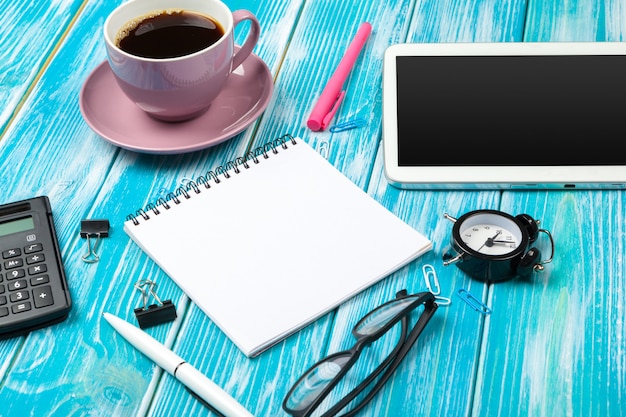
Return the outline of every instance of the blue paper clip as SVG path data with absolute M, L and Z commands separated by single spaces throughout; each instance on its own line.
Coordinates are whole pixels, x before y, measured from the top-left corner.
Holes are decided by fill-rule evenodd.
M 492 310 L 478 299 L 466 290 L 464 289 L 459 289 L 457 292 L 458 296 L 464 301 L 473 309 L 478 312 L 485 315 L 491 314 Z
M 441 291 L 440 286 L 436 272 L 433 266 L 429 264 L 425 264 L 422 269 L 426 287 L 435 297 L 436 301 L 442 306 L 449 305 L 451 302 L 450 298 L 440 296 Z
M 329 131 L 333 133 L 341 132 L 364 126 L 366 122 L 364 118 L 357 118 L 352 120 L 341 123 L 336 124 L 329 128 Z

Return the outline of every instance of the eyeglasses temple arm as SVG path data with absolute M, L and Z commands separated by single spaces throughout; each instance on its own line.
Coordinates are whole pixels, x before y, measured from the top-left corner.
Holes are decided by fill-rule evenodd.
M 340 417 L 348 417 L 352 416 L 362 409 L 377 393 L 395 371 L 419 336 L 427 324 L 438 307 L 436 303 L 431 300 L 426 303 L 425 309 L 405 341 L 406 342 L 400 344 L 400 348 L 398 352 L 395 356 L 389 355 L 388 359 L 393 358 L 392 362 L 372 388 L 354 409 L 353 409 Z M 403 326 L 405 325 L 406 317 L 403 320 Z M 339 405 L 338 403 L 333 409 Z M 346 403 L 342 408 L 345 407 Z
M 338 402 L 324 413 L 321 417 L 330 417 L 334 416 L 356 398 L 366 387 L 370 385 L 373 381 L 395 358 L 404 344 L 402 341 L 405 340 L 408 326 L 408 320 L 406 316 L 401 319 L 401 333 L 398 340 L 400 341 L 397 345 L 383 361 L 360 383 Z M 363 407 L 360 403 L 355 410 L 352 410 L 346 414 L 342 415 L 341 417 L 352 415 L 352 413 Z
M 389 364 L 397 355 L 402 347 L 406 342 L 406 336 L 408 328 L 408 319 L 406 314 L 401 320 L 401 333 L 398 339 L 398 343 L 385 359 L 358 385 L 353 389 L 336 404 L 324 413 L 321 417 L 331 417 L 335 415 L 356 398 L 366 387 L 370 385 L 373 381 Z M 406 298 L 407 294 L 406 288 L 397 292 L 396 299 Z M 436 298 L 431 294 L 431 300 L 427 301 L 428 305 L 435 304 L 431 302 Z M 342 417 L 350 415 L 354 412 L 350 411 L 349 413 L 342 416 Z M 362 405 L 358 405 L 356 411 L 362 407 Z M 367 401 L 361 403 L 364 405 Z M 380 387 L 376 389 L 376 391 L 380 389 Z M 419 324 L 419 319 L 417 324 Z M 375 391 L 372 395 L 376 393 Z M 370 398 L 368 393 L 368 398 Z

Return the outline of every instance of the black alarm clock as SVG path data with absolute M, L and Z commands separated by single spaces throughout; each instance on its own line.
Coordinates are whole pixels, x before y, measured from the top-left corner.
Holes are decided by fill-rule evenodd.
M 554 254 L 554 243 L 550 232 L 539 228 L 539 222 L 526 214 L 514 216 L 501 211 L 484 209 L 469 212 L 457 219 L 447 214 L 443 216 L 454 223 L 450 240 L 450 247 L 443 253 L 444 266 L 454 264 L 460 269 L 474 278 L 491 283 L 503 281 L 518 277 L 528 277 L 535 271 L 542 271 L 545 264 L 551 262 Z M 542 261 L 540 249 L 530 246 L 538 237 L 539 233 L 544 233 L 549 237 L 551 248 L 551 256 L 547 259 Z

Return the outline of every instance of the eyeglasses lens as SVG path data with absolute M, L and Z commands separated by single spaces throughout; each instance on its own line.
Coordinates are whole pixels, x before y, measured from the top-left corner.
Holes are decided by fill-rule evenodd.
M 292 389 L 284 405 L 285 409 L 294 412 L 304 412 L 321 398 L 325 396 L 324 391 L 335 385 L 337 376 L 342 373 L 341 378 L 347 378 L 343 374 L 344 369 L 351 366 L 351 362 L 361 355 L 362 348 L 376 342 L 383 334 L 391 337 L 395 334 L 400 334 L 400 328 L 395 332 L 386 332 L 417 307 L 417 302 L 423 302 L 423 293 L 399 298 L 386 303 L 371 311 L 358 322 L 353 329 L 353 334 L 359 341 L 355 346 L 360 346 L 359 348 L 331 355 L 314 366 L 305 373 Z M 386 359 L 382 362 L 380 360 L 366 360 L 366 363 L 379 364 L 385 363 Z M 386 350 L 376 348 L 372 354 L 377 356 Z M 376 371 L 373 375 L 377 375 L 380 371 Z M 387 355 L 387 359 L 392 357 Z M 343 407 L 348 404 L 350 400 Z
M 410 296 L 405 298 L 395 300 L 389 303 L 383 305 L 377 308 L 362 318 L 360 322 L 355 326 L 354 331 L 358 336 L 367 336 L 375 334 L 387 325 L 391 321 L 397 317 L 400 312 L 415 301 L 418 297 L 414 296 Z
M 293 391 L 286 404 L 291 410 L 301 410 L 307 408 L 311 403 L 317 399 L 321 391 L 325 389 L 350 359 L 352 355 L 347 353 L 343 355 L 336 355 L 328 358 L 309 370 L 307 374 L 302 378 L 298 385 L 294 387 Z

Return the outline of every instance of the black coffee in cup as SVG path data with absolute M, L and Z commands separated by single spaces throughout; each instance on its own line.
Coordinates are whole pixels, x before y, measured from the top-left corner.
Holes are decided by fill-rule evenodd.
M 132 55 L 149 58 L 161 59 L 185 56 L 204 49 L 216 43 L 224 34 L 224 30 L 219 23 L 208 16 L 190 11 L 176 10 L 161 10 L 145 15 L 127 23 L 118 33 L 116 41 L 118 48 Z

